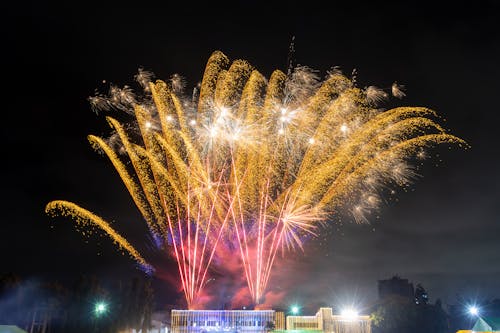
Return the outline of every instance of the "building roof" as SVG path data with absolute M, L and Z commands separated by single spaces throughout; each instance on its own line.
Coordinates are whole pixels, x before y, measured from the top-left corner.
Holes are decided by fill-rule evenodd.
M 472 329 L 472 331 L 479 332 L 500 332 L 500 318 L 482 317 L 480 317 L 475 324 Z

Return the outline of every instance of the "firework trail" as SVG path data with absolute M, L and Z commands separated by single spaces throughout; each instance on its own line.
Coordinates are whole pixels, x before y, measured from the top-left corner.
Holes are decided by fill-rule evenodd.
M 436 112 L 423 107 L 400 107 L 388 110 L 381 110 L 377 105 L 390 97 L 387 91 L 373 86 L 361 88 L 334 67 L 322 81 L 311 68 L 301 66 L 289 69 L 287 74 L 277 70 L 267 79 L 244 60 L 230 61 L 223 53 L 216 51 L 209 58 L 201 84 L 189 95 L 184 92 L 185 83 L 180 76 L 174 74 L 169 82 L 158 80 L 152 83 L 152 74 L 141 69 L 135 78 L 145 90 L 142 96 L 135 95 L 129 87 L 119 88 L 112 86 L 108 97 L 100 94 L 88 99 L 95 110 L 119 109 L 130 114 L 134 121 L 126 125 L 110 117 L 106 118 L 114 131 L 109 140 L 89 135 L 90 144 L 108 156 L 147 223 L 152 234 L 170 248 L 177 261 L 180 278 L 189 308 L 194 307 L 206 281 L 210 266 L 220 244 L 236 244 L 250 293 L 256 305 L 262 302 L 277 254 L 288 250 L 302 249 L 304 235 L 318 235 L 322 224 L 341 207 L 349 207 L 356 222 L 367 222 L 366 215 L 380 206 L 382 190 L 390 186 L 405 186 L 414 174 L 410 163 L 412 158 L 425 156 L 424 149 L 437 144 L 449 143 L 467 146 L 464 141 L 447 133 L 436 121 Z M 79 221 L 89 221 L 102 229 L 144 267 L 150 267 L 134 248 L 97 216 L 69 202 L 55 201 L 47 205 L 47 212 L 71 215 Z M 395 83 L 388 89 L 394 97 L 402 98 L 405 94 L 401 86 Z

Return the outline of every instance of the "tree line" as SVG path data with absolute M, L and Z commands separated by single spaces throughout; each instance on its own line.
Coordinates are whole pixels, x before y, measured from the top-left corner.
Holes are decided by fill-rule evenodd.
M 113 281 L 112 286 L 105 286 L 96 276 L 81 276 L 67 286 L 57 282 L 34 281 L 24 280 L 12 273 L 0 275 L 0 324 L 9 325 L 15 325 L 29 332 L 57 333 L 62 332 L 84 332 L 89 333 L 126 332 L 134 329 L 146 332 L 151 326 L 151 319 L 154 308 L 154 293 L 150 278 L 144 278 L 134 277 L 127 281 Z
M 468 312 L 469 305 L 474 304 L 480 304 L 481 311 L 480 315 L 484 317 L 500 317 L 500 299 L 483 300 L 479 302 L 476 300 L 471 300 L 458 296 L 455 304 L 444 307 L 441 300 L 437 299 L 433 304 L 429 301 L 429 297 L 422 285 L 417 284 L 414 292 L 413 297 L 403 296 L 395 294 L 390 295 L 380 298 L 372 308 L 371 312 L 372 328 L 373 333 L 398 333 L 402 332 L 409 333 L 425 332 L 432 333 L 442 333 L 455 332 L 459 330 L 471 329 L 477 317 Z

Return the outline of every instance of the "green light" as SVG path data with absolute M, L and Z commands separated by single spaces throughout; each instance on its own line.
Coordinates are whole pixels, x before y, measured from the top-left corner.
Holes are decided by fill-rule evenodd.
M 95 305 L 95 313 L 98 317 L 99 316 L 107 312 L 107 305 L 105 303 L 101 302 L 100 302 Z
M 293 307 L 292 305 L 291 311 L 293 315 L 294 313 L 294 315 L 299 313 L 299 307 L 295 305 Z

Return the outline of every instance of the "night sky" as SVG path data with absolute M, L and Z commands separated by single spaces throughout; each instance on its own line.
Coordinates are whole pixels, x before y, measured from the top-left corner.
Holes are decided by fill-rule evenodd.
M 55 199 L 64 199 L 78 203 L 110 221 L 140 249 L 148 253 L 153 251 L 150 241 L 144 235 L 144 223 L 109 161 L 92 150 L 86 138 L 88 134 L 107 135 L 110 131 L 102 113 L 93 113 L 85 99 L 103 86 L 102 80 L 120 85 L 134 85 L 133 77 L 139 67 L 155 72 L 157 78 L 168 79 L 174 72 L 183 75 L 191 88 L 201 79 L 205 64 L 212 51 L 221 49 L 230 59 L 245 58 L 268 78 L 274 68 L 285 70 L 291 36 L 295 36 L 295 63 L 318 69 L 323 76 L 331 66 L 340 66 L 346 75 L 356 68 L 358 85 L 388 87 L 395 81 L 405 85 L 407 96 L 397 104 L 431 107 L 446 119 L 445 127 L 472 145 L 470 150 L 443 147 L 434 149 L 410 191 L 397 194 L 398 201 L 388 201 L 371 225 L 356 225 L 344 217 L 340 223 L 332 223 L 324 236 L 307 244 L 304 252 L 290 256 L 287 265 L 277 265 L 271 285 L 285 292 L 286 301 L 334 303 L 354 300 L 366 305 L 376 300 L 376 281 L 398 275 L 425 286 L 433 303 L 439 297 L 446 303 L 456 303 L 460 297 L 481 299 L 500 297 L 500 151 L 499 146 L 500 6 L 493 0 L 472 2 L 467 5 L 438 5 L 436 1 L 394 4 L 384 1 L 343 3 L 330 2 L 327 8 L 308 0 L 302 5 L 272 5 L 264 2 L 240 1 L 200 7 L 193 1 L 164 2 L 159 7 L 143 0 L 130 4 L 118 2 L 68 2 L 63 6 L 40 2 L 12 2 L 2 15 L 4 81 L 2 111 L 2 216 L 0 246 L 1 272 L 15 272 L 28 279 L 72 279 L 82 273 L 93 274 L 106 278 L 141 275 L 132 259 L 120 254 L 107 238 L 93 237 L 87 239 L 77 232 L 70 218 L 50 218 L 43 213 L 46 203 Z M 158 279 L 155 285 L 168 304 L 176 287 Z M 164 268 L 177 278 L 176 267 L 167 261 Z

